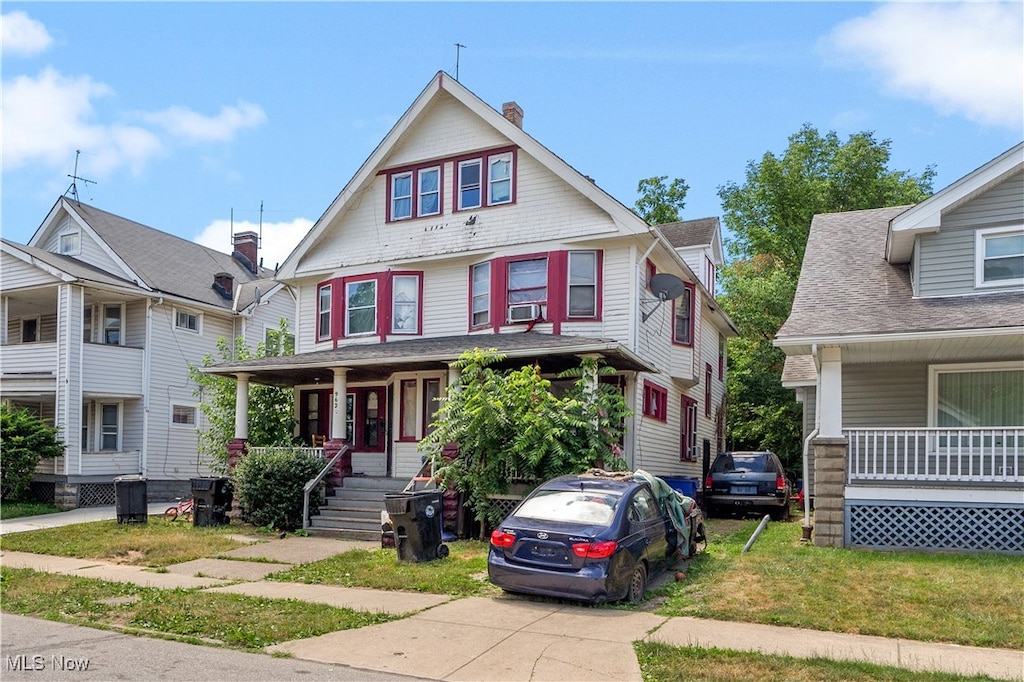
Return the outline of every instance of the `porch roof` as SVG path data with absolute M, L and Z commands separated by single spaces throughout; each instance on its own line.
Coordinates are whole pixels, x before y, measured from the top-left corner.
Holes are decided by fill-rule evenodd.
M 353 382 L 386 380 L 395 371 L 444 370 L 465 351 L 475 348 L 494 349 L 507 357 L 498 367 L 517 367 L 535 360 L 545 373 L 557 373 L 579 365 L 581 355 L 598 354 L 613 368 L 624 371 L 658 372 L 656 368 L 615 340 L 526 332 L 511 334 L 471 334 L 455 336 L 411 339 L 384 343 L 355 343 L 333 349 L 298 354 L 224 363 L 203 369 L 206 373 L 225 376 L 246 373 L 257 383 L 288 387 L 319 382 L 329 386 L 333 380 L 333 367 L 349 368 L 347 380 Z

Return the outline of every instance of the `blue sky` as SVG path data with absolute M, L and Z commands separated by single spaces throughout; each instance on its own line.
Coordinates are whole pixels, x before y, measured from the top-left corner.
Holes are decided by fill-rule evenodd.
M 459 80 L 493 108 L 513 99 L 525 110 L 525 130 L 621 202 L 633 206 L 638 179 L 658 175 L 684 178 L 690 186 L 684 219 L 720 215 L 719 186 L 743 182 L 746 164 L 769 151 L 779 153 L 804 122 L 845 137 L 865 130 L 892 141 L 892 168 L 917 173 L 932 164 L 938 190 L 1024 139 L 1024 3 L 813 3 L 664 2 L 650 3 L 340 3 L 336 2 L 4 3 L 2 13 L 2 236 L 26 243 L 69 183 L 79 149 L 78 174 L 96 183 L 78 185 L 80 200 L 139 222 L 227 251 L 232 209 L 237 230 L 258 221 L 263 202 L 264 265 L 274 267 L 325 209 L 438 70 L 455 74 L 456 42 L 462 43 Z

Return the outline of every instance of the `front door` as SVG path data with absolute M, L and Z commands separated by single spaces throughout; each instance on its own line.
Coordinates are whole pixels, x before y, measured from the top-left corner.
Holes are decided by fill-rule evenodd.
M 387 439 L 386 422 L 387 408 L 386 387 L 361 387 L 353 389 L 347 394 L 344 439 L 348 441 L 356 452 L 384 452 Z M 333 390 L 329 389 L 301 390 L 300 395 L 301 406 L 300 435 L 306 443 L 312 443 L 315 436 L 331 437 L 330 428 Z

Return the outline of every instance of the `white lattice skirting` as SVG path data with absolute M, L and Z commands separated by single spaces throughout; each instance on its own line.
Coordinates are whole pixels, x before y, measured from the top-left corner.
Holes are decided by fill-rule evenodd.
M 847 501 L 845 539 L 847 547 L 936 551 L 973 552 L 994 552 L 1024 555 L 1024 505 L 993 505 L 888 503 Z

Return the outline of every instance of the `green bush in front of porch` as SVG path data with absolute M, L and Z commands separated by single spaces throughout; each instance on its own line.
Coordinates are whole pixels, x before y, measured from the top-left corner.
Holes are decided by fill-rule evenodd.
M 29 493 L 31 481 L 35 470 L 40 460 L 62 456 L 65 450 L 64 444 L 59 440 L 56 429 L 49 426 L 40 418 L 25 409 L 0 403 L 0 450 L 3 454 L 0 458 L 0 498 L 3 502 L 24 501 Z
M 303 526 L 304 484 L 316 477 L 323 465 L 323 461 L 306 449 L 294 449 L 282 448 L 252 452 L 240 460 L 233 470 L 234 488 L 244 519 L 257 527 L 268 527 L 280 530 L 294 530 Z M 310 495 L 310 513 L 315 514 L 318 509 L 319 494 Z
M 465 493 L 477 519 L 492 526 L 500 522 L 504 514 L 490 496 L 508 493 L 512 483 L 522 483 L 529 489 L 546 480 L 565 474 L 580 473 L 593 466 L 624 469 L 620 446 L 625 418 L 630 414 L 621 391 L 615 385 L 599 382 L 599 375 L 615 373 L 594 359 L 584 359 L 579 367 L 564 372 L 560 377 L 577 379 L 562 398 L 552 393 L 550 380 L 543 378 L 536 364 L 505 372 L 491 366 L 505 358 L 493 350 L 474 349 L 463 354 L 456 363 L 461 372 L 459 384 L 443 399 L 431 433 L 419 446 L 434 461 L 435 471 L 443 486 Z M 450 460 L 443 455 L 447 445 L 458 443 L 458 457 Z

